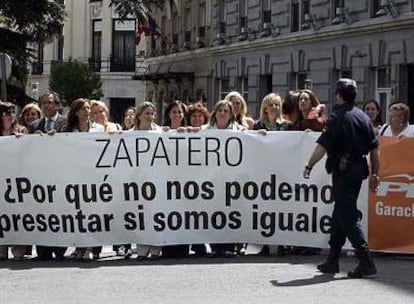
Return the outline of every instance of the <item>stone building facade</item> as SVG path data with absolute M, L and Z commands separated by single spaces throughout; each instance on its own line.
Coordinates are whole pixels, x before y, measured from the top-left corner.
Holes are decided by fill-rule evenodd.
M 27 92 L 35 98 L 49 90 L 49 82 L 51 66 L 65 61 L 71 58 L 89 64 L 90 69 L 100 74 L 103 83 L 102 88 L 104 95 L 101 99 L 110 106 L 112 119 L 118 122 L 122 121 L 124 110 L 129 106 L 134 106 L 145 99 L 145 83 L 136 79 L 136 75 L 143 74 L 147 68 L 144 62 L 146 43 L 144 38 L 138 45 L 136 39 L 137 21 L 133 18 L 124 21 L 120 21 L 114 9 L 110 6 L 110 0 L 95 1 L 91 0 L 56 0 L 64 4 L 67 16 L 65 21 L 62 37 L 47 45 L 36 46 L 36 57 L 30 66 L 30 71 Z
M 380 101 L 384 116 L 388 104 L 394 100 L 408 102 L 414 114 L 414 0 L 192 0 L 170 0 L 162 9 L 154 6 L 151 11 L 161 33 L 153 35 L 148 43 L 149 55 L 145 60 L 149 67 L 144 74 L 136 76 L 147 83 L 147 98 L 160 105 L 174 99 L 189 101 L 203 100 L 210 108 L 229 91 L 236 90 L 245 95 L 252 116 L 257 117 L 261 99 L 270 91 L 279 92 L 282 96 L 290 89 L 312 88 L 330 108 L 334 97 L 333 86 L 338 77 L 352 77 L 358 82 L 359 88 L 358 102 L 374 99 Z

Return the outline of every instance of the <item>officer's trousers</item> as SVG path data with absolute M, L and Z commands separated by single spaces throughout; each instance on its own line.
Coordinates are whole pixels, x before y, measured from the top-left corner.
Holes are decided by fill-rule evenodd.
M 358 178 L 333 172 L 332 177 L 333 195 L 335 203 L 332 218 L 332 225 L 329 243 L 331 248 L 339 250 L 344 246 L 347 237 L 348 238 L 353 247 L 358 251 L 365 251 L 368 247 L 363 234 L 360 223 L 360 213 L 357 208 L 357 201 L 363 179 Z

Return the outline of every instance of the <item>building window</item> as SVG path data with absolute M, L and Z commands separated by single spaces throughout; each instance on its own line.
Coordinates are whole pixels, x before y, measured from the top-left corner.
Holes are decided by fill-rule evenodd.
M 205 41 L 206 21 L 206 12 L 207 14 L 206 7 L 206 3 L 204 2 L 198 5 L 198 26 L 196 36 L 196 47 L 200 48 L 205 46 Z
M 167 50 L 167 42 L 165 38 L 167 19 L 167 17 L 166 16 L 162 16 L 161 23 L 161 50 L 164 54 Z
M 239 28 L 240 34 L 243 34 L 247 32 L 248 20 L 247 16 L 248 8 L 248 1 L 246 0 L 240 0 L 239 22 Z
M 200 3 L 198 9 L 198 26 L 201 27 L 205 27 L 206 25 L 206 12 L 207 14 L 206 7 L 206 3 L 204 2 L 205 3 Z
M 310 28 L 310 24 L 309 22 L 312 17 L 311 18 L 310 9 L 310 0 L 302 0 L 301 21 L 301 28 L 305 30 Z
M 340 8 L 344 8 L 344 0 L 333 0 L 332 3 L 333 10 L 332 11 L 334 17 L 336 14 L 337 9 Z
M 38 43 L 34 46 L 35 52 L 35 60 L 36 61 L 32 62 L 32 75 L 39 75 L 43 74 L 43 59 L 44 61 L 43 51 L 44 47 L 42 43 Z
M 246 102 L 248 102 L 249 99 L 248 98 L 249 89 L 248 84 L 248 77 L 241 77 L 239 81 L 240 85 L 240 94 L 242 95 Z
M 184 14 L 184 27 L 185 31 L 187 31 L 191 30 L 191 8 L 186 8 Z
M 391 86 L 391 68 L 389 67 L 384 67 L 382 68 L 378 68 L 377 73 L 377 87 L 380 88 L 390 88 Z
M 340 78 L 348 78 L 352 79 L 352 70 L 350 69 L 343 69 L 345 70 L 341 70 L 340 73 Z
M 174 5 L 174 10 L 172 16 L 172 35 L 173 44 L 178 45 L 179 35 L 179 25 L 178 14 L 177 10 Z
M 307 81 L 307 73 L 305 72 L 292 72 L 290 78 L 290 89 L 293 90 L 300 90 L 304 89 L 308 86 Z
M 219 16 L 218 21 L 218 28 L 217 26 L 218 33 L 216 34 L 221 35 L 222 35 L 226 33 L 226 14 L 227 16 L 226 1 L 224 0 L 220 0 L 219 2 L 218 9 L 218 13 L 217 15 Z
M 184 14 L 184 30 L 185 28 L 184 39 L 185 44 L 184 46 L 185 48 L 189 48 L 190 47 L 189 43 L 191 42 L 191 23 L 192 25 L 191 18 L 191 10 L 190 8 L 186 8 Z
M 291 3 L 291 30 L 292 32 L 296 32 L 299 31 L 300 21 L 300 8 L 299 3 L 297 0 L 293 0 Z
M 118 20 L 114 20 L 113 25 L 113 41 L 111 61 L 111 72 L 131 72 L 135 71 L 135 30 L 136 26 L 135 24 L 135 20 L 126 20 L 122 21 Z
M 377 13 L 378 12 L 380 11 L 381 7 L 381 0 L 373 0 L 372 3 L 371 13 L 371 17 L 374 18 L 378 16 Z
M 263 11 L 271 11 L 271 0 L 262 0 L 262 7 Z
M 59 36 L 57 42 L 57 60 L 59 61 L 63 61 L 64 57 L 64 37 L 62 32 L 62 35 Z
M 291 0 L 291 31 L 296 32 L 300 30 L 306 30 L 312 27 L 315 29 L 319 29 L 314 22 L 310 7 L 310 0 Z
M 219 82 L 219 92 L 220 100 L 224 99 L 226 95 L 230 92 L 230 82 L 229 78 L 221 78 Z
M 102 20 L 93 20 L 92 27 L 92 52 L 91 57 L 89 60 L 89 64 L 91 69 L 96 72 L 100 72 L 101 68 L 101 59 L 102 37 Z
M 262 0 L 262 26 L 261 31 L 262 29 L 261 36 L 262 37 L 266 37 L 271 35 L 272 33 L 272 26 L 271 13 L 272 15 L 271 8 L 271 0 Z
M 386 120 L 388 120 L 388 107 L 392 100 L 392 96 L 391 73 L 391 67 L 381 67 L 376 70 L 376 92 L 375 96 L 376 100 L 380 103 L 381 111 L 382 113 L 386 113 Z

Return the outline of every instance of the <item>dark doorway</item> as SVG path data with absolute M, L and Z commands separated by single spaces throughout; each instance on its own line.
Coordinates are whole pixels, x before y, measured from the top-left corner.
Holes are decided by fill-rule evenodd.
M 124 114 L 127 108 L 130 107 L 134 107 L 135 105 L 135 98 L 110 98 L 110 108 L 111 118 L 113 122 L 119 123 L 123 125 Z

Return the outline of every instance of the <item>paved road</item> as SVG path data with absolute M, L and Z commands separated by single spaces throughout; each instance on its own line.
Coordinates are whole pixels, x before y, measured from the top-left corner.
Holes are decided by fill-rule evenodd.
M 123 260 L 106 252 L 105 257 L 96 262 L 89 263 L 72 261 L 58 262 L 10 261 L 0 262 L 0 303 L 31 303 L 109 303 L 114 304 L 137 303 L 260 303 L 301 303 L 348 303 L 375 303 L 410 304 L 414 303 L 414 259 L 390 257 L 375 257 L 379 272 L 377 279 L 346 279 L 346 272 L 354 266 L 353 258 L 344 257 L 341 261 L 341 273 L 333 277 L 322 275 L 315 271 L 315 264 L 325 257 L 317 256 L 298 256 L 276 257 L 247 256 L 234 258 L 191 258 L 180 260 L 166 259 L 153 262 L 138 262 L 134 260 Z

